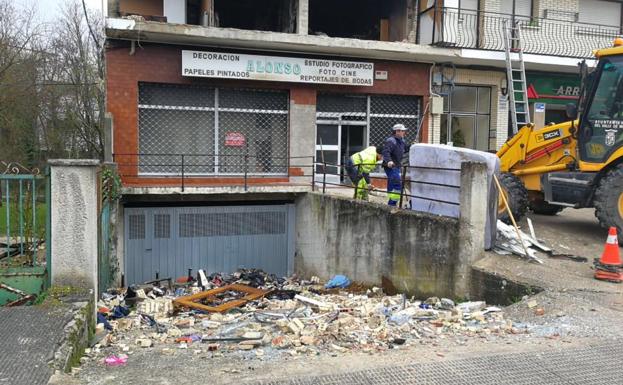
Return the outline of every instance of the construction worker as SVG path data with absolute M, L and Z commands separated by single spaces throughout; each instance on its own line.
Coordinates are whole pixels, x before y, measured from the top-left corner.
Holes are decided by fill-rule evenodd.
M 376 168 L 377 162 L 381 160 L 381 147 L 371 146 L 355 154 L 346 160 L 346 171 L 355 189 L 354 199 L 368 200 L 368 190 L 372 187 L 369 174 Z
M 410 146 L 405 143 L 404 139 L 407 129 L 403 124 L 396 124 L 392 127 L 393 135 L 386 139 L 382 152 L 383 164 L 384 170 L 387 176 L 387 182 L 388 204 L 396 207 L 399 201 L 402 188 L 401 181 L 401 171 L 402 159 L 405 152 L 408 152 Z

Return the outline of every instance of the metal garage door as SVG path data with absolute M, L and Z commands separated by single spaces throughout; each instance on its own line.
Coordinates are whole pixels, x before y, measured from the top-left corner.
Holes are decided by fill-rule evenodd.
M 125 275 L 127 284 L 141 283 L 154 278 L 158 271 L 160 278 L 169 277 L 175 278 L 186 275 L 190 267 L 195 272 L 199 269 L 204 269 L 207 273 L 222 272 L 232 272 L 240 268 L 259 268 L 282 277 L 291 274 L 293 269 L 294 237 L 294 205 L 266 205 L 262 206 L 250 206 L 125 208 Z

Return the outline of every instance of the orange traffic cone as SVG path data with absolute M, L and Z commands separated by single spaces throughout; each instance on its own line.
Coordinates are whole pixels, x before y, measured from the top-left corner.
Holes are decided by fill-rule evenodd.
M 623 263 L 620 256 L 618 240 L 616 227 L 610 227 L 605 247 L 600 260 L 600 264 L 606 265 L 621 266 Z
M 617 236 L 617 231 L 615 227 L 610 227 L 604 250 L 600 259 L 594 261 L 595 269 L 594 278 L 607 281 L 619 283 L 623 282 L 623 263 L 620 256 L 618 241 Z

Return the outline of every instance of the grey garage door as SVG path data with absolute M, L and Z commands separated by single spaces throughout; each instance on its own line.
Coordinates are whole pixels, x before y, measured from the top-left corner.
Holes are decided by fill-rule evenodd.
M 175 278 L 186 275 L 190 267 L 195 272 L 199 269 L 203 269 L 209 274 L 216 272 L 232 272 L 240 268 L 257 268 L 282 276 L 291 274 L 293 269 L 294 237 L 294 206 L 290 204 L 280 205 L 185 207 L 165 207 L 125 208 L 125 275 L 127 284 L 141 283 L 154 278 L 158 271 L 160 278 L 169 277 Z

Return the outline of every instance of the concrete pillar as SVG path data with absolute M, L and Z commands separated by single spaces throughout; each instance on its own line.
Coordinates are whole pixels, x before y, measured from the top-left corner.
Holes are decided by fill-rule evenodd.
M 201 19 L 200 21 L 201 25 L 207 27 L 216 26 L 215 18 L 214 13 L 214 4 L 213 0 L 202 0 L 201 5 Z
M 309 22 L 309 0 L 298 0 L 297 15 L 297 34 L 306 35 L 308 34 Z
M 313 158 L 315 154 L 316 128 L 316 119 L 315 90 L 311 89 L 291 89 L 290 114 L 290 133 L 289 144 L 290 170 L 290 182 L 294 183 L 309 184 L 311 189 L 312 175 L 312 168 Z
M 487 200 L 488 186 L 487 169 L 485 163 L 475 162 L 462 162 L 461 169 L 460 211 L 459 224 L 459 245 L 458 259 L 454 274 L 454 291 L 456 296 L 468 297 L 470 292 L 471 272 L 471 267 L 474 262 L 481 258 L 484 252 L 486 223 L 488 199 Z
M 51 266 L 50 270 L 52 285 L 71 286 L 97 291 L 98 270 L 97 266 L 98 254 L 98 177 L 99 160 L 49 160 L 51 175 Z
M 119 0 L 107 0 L 107 16 L 110 17 L 119 17 Z

